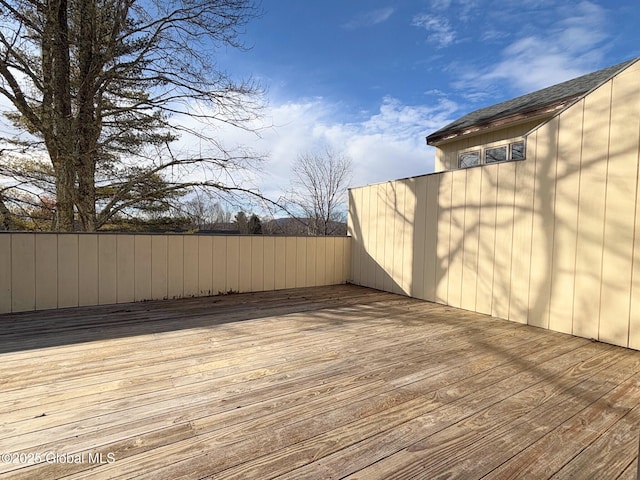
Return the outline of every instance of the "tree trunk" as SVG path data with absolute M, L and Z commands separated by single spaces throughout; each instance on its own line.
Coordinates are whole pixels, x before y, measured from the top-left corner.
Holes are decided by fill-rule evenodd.
M 43 104 L 43 118 L 47 125 L 45 140 L 56 174 L 56 216 L 53 229 L 60 231 L 74 231 L 74 205 L 76 182 L 75 164 L 73 155 L 74 145 L 71 126 L 73 119 L 71 101 L 69 35 L 67 0 L 49 0 L 43 36 L 42 54 L 43 58 L 43 83 L 44 87 Z
M 83 231 L 96 231 L 95 184 L 97 145 L 100 130 L 96 116 L 95 97 L 96 93 L 95 84 L 100 71 L 98 55 L 96 51 L 96 13 L 94 0 L 81 0 L 79 8 L 80 16 L 80 29 L 78 39 L 78 54 L 79 76 L 82 80 L 78 88 L 76 128 L 74 132 L 76 140 L 75 163 L 77 172 L 78 188 L 77 204 L 80 226 Z

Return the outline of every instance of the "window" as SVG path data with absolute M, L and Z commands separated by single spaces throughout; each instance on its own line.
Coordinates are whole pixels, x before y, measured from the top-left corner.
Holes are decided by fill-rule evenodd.
M 485 163 L 489 163 L 505 161 L 507 158 L 507 146 L 503 146 L 495 148 L 487 148 L 485 151 Z
M 517 141 L 505 145 L 495 146 L 474 150 L 461 152 L 458 157 L 458 164 L 459 168 L 465 168 L 483 164 L 488 164 L 507 161 L 522 160 L 526 158 L 525 141 Z
M 480 165 L 480 153 L 479 149 L 474 151 L 466 152 L 459 154 L 459 168 L 465 168 L 476 165 Z
M 510 159 L 513 160 L 520 160 L 525 158 L 525 145 L 523 141 L 522 142 L 518 142 L 510 144 L 511 150 L 511 155 Z

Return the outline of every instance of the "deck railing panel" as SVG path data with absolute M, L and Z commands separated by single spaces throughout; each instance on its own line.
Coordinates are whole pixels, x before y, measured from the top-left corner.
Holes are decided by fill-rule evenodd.
M 349 278 L 351 238 L 347 237 L 309 237 L 194 235 L 39 233 L 21 233 L 1 232 L 0 237 L 0 313 L 197 296 L 215 295 L 220 293 L 262 291 L 276 289 L 345 283 Z

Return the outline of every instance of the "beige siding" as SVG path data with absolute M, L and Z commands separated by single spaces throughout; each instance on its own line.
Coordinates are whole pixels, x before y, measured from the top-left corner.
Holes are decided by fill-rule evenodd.
M 625 346 L 628 344 L 629 327 L 631 270 L 633 263 L 634 226 L 638 176 L 637 153 L 639 149 L 640 113 L 640 102 L 638 96 L 638 85 L 640 81 L 640 64 L 636 64 L 632 69 L 635 73 L 636 83 L 628 81 L 629 74 L 613 79 L 611 87 L 612 92 L 607 175 L 604 234 L 601 308 L 599 340 Z
M 261 291 L 265 290 L 264 285 L 264 243 L 261 238 L 255 237 L 251 237 L 251 244 L 251 291 Z
M 274 279 L 275 289 L 282 289 L 286 288 L 286 265 L 285 265 L 287 249 L 286 248 L 287 242 L 287 237 L 276 237 L 274 240 L 274 255 L 275 259 L 274 270 Z
M 169 298 L 168 291 L 168 280 L 169 276 L 168 263 L 168 236 L 151 236 L 151 299 L 165 299 Z
M 58 307 L 58 251 L 58 239 L 56 234 L 45 234 L 35 236 L 35 277 L 36 309 L 50 309 Z
M 466 171 L 465 196 L 463 213 L 464 217 L 462 264 L 462 282 L 460 306 L 465 309 L 470 310 L 475 310 L 476 305 L 478 272 L 478 253 L 480 210 L 480 186 L 482 169 L 478 168 L 472 168 Z
M 238 270 L 238 292 L 247 292 L 251 291 L 251 282 L 253 266 L 251 260 L 252 255 L 251 250 L 252 250 L 251 239 L 252 238 L 243 236 L 238 238 L 239 243 L 238 248 L 239 267 Z
M 436 222 L 434 227 L 437 233 L 436 246 L 435 291 L 435 301 L 441 303 L 448 304 L 448 294 L 449 280 L 448 278 L 450 251 L 451 212 L 452 198 L 452 184 L 453 172 L 446 172 L 441 175 L 439 184 L 438 197 L 438 212 Z
M 493 301 L 494 267 L 496 231 L 496 213 L 498 170 L 496 164 L 481 168 L 480 193 L 480 213 L 478 253 L 478 279 L 476 293 L 476 311 L 486 314 L 491 314 Z
M 536 131 L 536 163 L 534 201 L 533 207 L 534 219 L 532 234 L 532 261 L 536 268 L 531 268 L 529 291 L 529 324 L 544 328 L 549 328 L 549 307 L 553 275 L 554 227 L 557 153 L 558 149 L 557 144 L 559 119 L 556 117 Z
M 363 285 L 370 285 L 504 318 L 640 350 L 640 209 L 638 205 L 640 146 L 640 63 L 636 63 L 528 134 L 526 160 L 448 171 L 350 190 L 354 252 L 365 252 L 357 257 L 359 272 L 369 272 L 377 265 L 382 265 L 387 278 L 382 285 L 353 272 Z M 479 145 L 487 145 L 524 134 L 533 125 L 521 125 L 514 130 L 477 136 L 444 145 L 440 154 L 452 160 L 456 151 Z
M 109 234 L 0 233 L 0 313 L 157 299 L 174 298 L 242 291 L 246 292 L 344 283 L 349 279 L 351 261 L 351 238 L 344 237 L 205 236 Z
M 600 311 L 601 290 L 600 286 L 602 265 L 607 167 L 607 158 L 609 150 L 609 128 L 603 128 L 603 118 L 608 125 L 611 97 L 611 89 L 609 84 L 584 98 L 584 113 L 581 149 L 582 155 L 579 175 L 580 179 L 576 251 L 576 273 L 574 291 L 574 311 L 573 334 L 588 338 L 598 339 Z
M 296 276 L 297 264 L 296 260 L 297 254 L 297 248 L 298 240 L 294 237 L 287 237 L 285 240 L 285 253 L 284 257 L 285 271 L 285 288 L 295 288 L 296 284 Z M 315 248 L 309 248 L 309 255 L 307 258 L 307 272 L 310 274 L 309 279 L 312 285 L 315 283 Z
M 308 279 L 306 274 L 307 268 L 307 247 L 308 243 L 307 243 L 306 239 L 301 239 L 296 246 L 296 287 L 299 288 L 303 287 L 312 286 L 307 284 L 311 280 Z
M 82 235 L 78 237 L 78 260 L 79 264 L 78 277 L 79 286 L 78 295 L 78 302 L 80 306 L 87 305 L 97 305 L 99 302 L 99 287 L 98 280 L 99 276 L 98 249 L 98 234 L 94 235 Z
M 264 237 L 263 245 L 264 253 L 264 265 L 263 269 L 264 273 L 264 290 L 275 290 L 275 239 L 272 237 Z
M 508 319 L 512 280 L 510 275 L 511 269 L 511 252 L 513 241 L 515 178 L 516 163 L 510 162 L 496 165 L 497 169 L 496 222 L 496 230 L 495 243 L 493 285 L 491 292 L 492 302 L 491 315 Z
M 79 267 L 78 250 L 79 248 L 78 235 L 66 235 L 58 238 L 57 242 L 58 246 L 57 258 L 58 268 L 58 308 L 71 307 L 79 305 Z M 55 255 L 53 251 L 49 254 Z
M 18 236 L 12 235 L 11 248 L 11 311 L 36 310 L 36 280 L 35 273 L 36 269 L 35 238 L 35 234 L 26 234 Z
M 167 239 L 167 292 L 168 298 L 180 298 L 184 296 L 184 258 L 183 254 L 184 248 L 184 236 L 169 236 Z
M 350 280 L 357 284 L 364 285 L 365 281 L 360 274 L 360 267 L 364 249 L 362 232 L 363 224 L 363 220 L 360 216 L 367 206 L 362 204 L 362 195 L 363 189 L 357 189 L 355 190 L 350 190 L 348 194 L 349 201 L 348 232 L 354 240 L 354 246 L 352 258 L 352 262 L 350 268 Z M 369 188 L 376 188 L 375 185 Z
M 185 236 L 184 241 L 182 254 L 183 258 L 183 295 L 186 297 L 198 296 L 199 286 L 199 241 L 197 236 Z M 232 255 L 231 248 L 229 254 Z M 237 291 L 237 287 L 233 290 Z
M 136 235 L 134 238 L 134 263 L 135 267 L 134 276 L 134 301 L 140 301 L 146 299 L 152 298 L 152 282 L 151 278 L 152 272 L 152 247 L 151 236 L 147 235 Z
M 509 305 L 509 319 L 521 323 L 528 323 L 529 285 L 531 262 L 531 237 L 533 217 L 532 204 L 533 206 L 535 162 L 531 160 L 516 163 L 514 205 L 513 236 L 510 279 L 511 277 L 511 293 Z M 534 145 L 529 150 L 535 159 Z
M 12 289 L 11 284 L 12 278 L 11 255 L 12 255 L 11 240 L 11 236 L 7 235 L 2 235 L 0 238 L 0 314 L 5 313 L 9 313 L 11 310 L 12 298 Z
M 132 235 L 123 235 L 117 237 L 116 253 L 117 275 L 117 303 L 131 302 L 135 300 L 135 237 Z
M 117 303 L 117 287 L 118 283 L 117 276 L 117 236 L 113 235 L 98 235 L 98 304 L 110 304 Z
M 214 294 L 213 287 L 213 241 L 212 237 L 204 236 L 198 236 L 198 296 L 205 296 Z
M 213 294 L 217 294 L 224 293 L 228 290 L 226 281 L 227 277 L 226 273 L 227 263 L 227 237 L 221 236 L 213 237 L 212 270 L 212 290 Z
M 425 235 L 425 251 L 424 274 L 425 276 L 424 299 L 431 301 L 436 301 L 436 275 L 438 262 L 437 251 L 437 237 L 438 233 L 437 229 L 438 205 L 438 196 L 440 187 L 441 175 L 426 176 L 427 192 L 426 218 Z
M 578 212 L 580 160 L 581 152 L 583 117 L 584 108 L 582 101 L 560 117 L 556 168 L 557 186 L 555 194 L 554 238 L 552 255 L 554 275 L 551 279 L 551 291 L 549 315 L 549 329 L 566 333 L 572 333 L 572 328 L 576 257 L 576 239 Z M 573 159 L 569 161 L 564 159 Z

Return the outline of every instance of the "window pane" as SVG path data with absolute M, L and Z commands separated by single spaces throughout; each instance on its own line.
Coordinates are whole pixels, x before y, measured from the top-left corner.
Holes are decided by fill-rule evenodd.
M 525 146 L 524 142 L 519 142 L 511 144 L 511 160 L 517 160 L 524 159 L 525 157 Z
M 507 158 L 507 146 L 502 146 L 504 147 L 490 148 L 486 149 L 485 154 L 485 163 L 489 163 L 505 161 Z
M 459 154 L 459 167 L 464 168 L 476 165 L 479 165 L 480 161 L 480 151 L 470 151 L 472 152 L 467 152 Z

